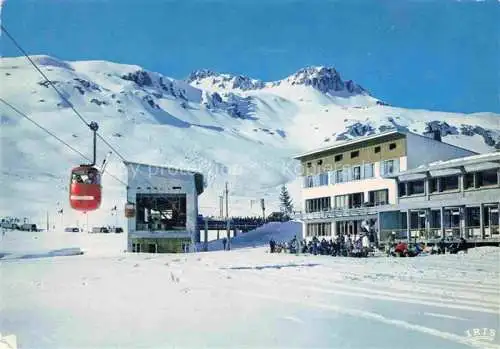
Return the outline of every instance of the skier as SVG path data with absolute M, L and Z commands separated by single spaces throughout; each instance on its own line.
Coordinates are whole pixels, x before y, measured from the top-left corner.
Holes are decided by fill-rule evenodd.
M 223 250 L 226 250 L 227 240 L 227 239 L 225 236 L 222 240 L 223 246 Z

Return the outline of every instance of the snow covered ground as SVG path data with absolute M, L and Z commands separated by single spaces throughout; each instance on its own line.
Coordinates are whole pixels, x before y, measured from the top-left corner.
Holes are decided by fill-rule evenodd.
M 381 257 L 362 259 L 268 253 L 264 245 L 270 235 L 281 241 L 293 235 L 298 227 L 293 223 L 270 225 L 236 238 L 232 250 L 178 255 L 140 254 L 123 254 L 125 235 L 45 232 L 9 232 L 1 239 L 0 252 L 6 254 L 0 261 L 0 319 L 0 333 L 16 334 L 19 348 L 339 348 L 500 348 L 499 336 L 490 337 L 491 341 L 469 338 L 466 331 L 472 334 L 474 329 L 499 329 L 499 251 L 496 247 L 470 250 L 468 254 L 399 259 Z M 49 251 L 64 248 L 69 252 L 81 249 L 85 254 L 52 257 Z

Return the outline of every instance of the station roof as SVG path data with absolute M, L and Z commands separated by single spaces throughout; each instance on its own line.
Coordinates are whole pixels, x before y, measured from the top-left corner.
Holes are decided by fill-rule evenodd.
M 339 150 L 350 147 L 354 145 L 374 140 L 385 139 L 389 139 L 399 136 L 397 135 L 404 136 L 410 134 L 414 136 L 430 139 L 436 142 L 452 147 L 468 151 L 474 154 L 474 152 L 468 149 L 461 147 L 448 143 L 442 141 L 434 140 L 431 138 L 424 135 L 412 132 L 400 128 L 398 129 L 394 129 L 366 136 L 357 137 L 351 140 L 335 142 L 336 143 L 325 147 L 314 149 L 292 157 L 297 160 L 301 160 L 311 155 L 316 155 L 321 153 L 328 152 L 334 150 Z
M 173 167 L 163 166 L 126 161 L 122 162 L 128 167 L 150 168 L 159 169 L 161 174 L 165 174 L 165 173 L 174 175 L 177 174 L 185 174 L 194 176 L 196 190 L 198 195 L 203 194 L 205 186 L 203 174 L 199 172 L 195 171 L 176 168 Z
M 464 157 L 443 161 L 437 161 L 408 170 L 384 176 L 387 178 L 394 178 L 402 176 L 406 176 L 424 174 L 427 172 L 453 172 L 454 169 L 459 172 L 462 168 L 468 171 L 480 170 L 498 168 L 500 167 L 500 152 L 494 152 L 481 154 Z

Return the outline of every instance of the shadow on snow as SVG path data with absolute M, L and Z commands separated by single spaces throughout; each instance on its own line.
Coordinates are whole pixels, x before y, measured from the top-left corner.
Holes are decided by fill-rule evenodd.
M 224 267 L 219 269 L 230 270 L 254 270 L 273 269 L 291 268 L 306 267 L 312 267 L 321 265 L 322 264 L 315 263 L 311 263 L 299 264 L 292 263 L 288 264 L 276 265 L 252 266 L 232 267 Z
M 60 249 L 42 252 L 28 253 L 24 254 L 20 253 L 16 253 L 0 252 L 0 259 L 9 260 L 33 259 L 38 258 L 46 258 L 64 256 L 71 256 L 82 255 L 85 253 L 79 248 L 64 248 Z

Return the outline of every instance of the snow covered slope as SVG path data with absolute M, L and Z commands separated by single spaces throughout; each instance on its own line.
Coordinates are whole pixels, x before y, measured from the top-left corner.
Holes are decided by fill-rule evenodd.
M 231 238 L 231 250 L 246 248 L 267 247 L 271 238 L 278 242 L 285 242 L 287 243 L 303 230 L 301 223 L 290 221 L 285 223 L 277 222 L 273 222 L 267 223 L 256 229 L 243 233 Z M 223 250 L 223 245 L 221 240 L 209 241 L 208 250 L 211 251 Z
M 218 214 L 218 199 L 225 181 L 229 181 L 231 214 L 240 215 L 259 214 L 259 207 L 251 202 L 265 197 L 269 211 L 275 209 L 280 184 L 291 182 L 291 194 L 298 198 L 298 165 L 289 157 L 295 153 L 331 143 L 396 127 L 422 132 L 428 127 L 439 127 L 445 136 L 444 141 L 482 152 L 500 148 L 500 115 L 491 113 L 457 114 L 403 109 L 386 105 L 353 81 L 344 81 L 335 69 L 326 67 L 307 67 L 279 81 L 265 82 L 246 77 L 203 71 L 194 72 L 183 82 L 134 66 L 101 61 L 65 62 L 49 56 L 32 56 L 38 65 L 88 121 L 95 120 L 100 124 L 100 134 L 130 161 L 198 170 L 206 175 L 207 189 L 200 199 L 201 212 L 207 214 Z M 68 170 L 74 165 L 86 161 L 1 103 L 0 108 L 2 156 L 1 176 L 2 192 L 0 215 L 29 216 L 39 224 L 48 210 L 51 221 L 60 222 L 55 213 L 59 207 L 70 213 L 67 201 Z M 0 96 L 83 153 L 91 155 L 91 133 L 24 57 L 0 59 Z M 89 215 L 90 224 L 115 224 L 110 209 L 114 206 L 122 207 L 125 194 L 124 186 L 111 177 L 105 175 L 103 209 Z M 125 170 L 117 156 L 112 154 L 108 168 L 110 172 L 125 181 Z M 101 141 L 98 146 L 98 163 L 110 150 Z M 86 217 L 64 214 L 64 226 Z

